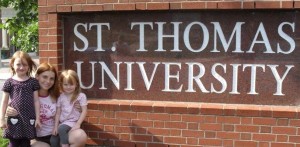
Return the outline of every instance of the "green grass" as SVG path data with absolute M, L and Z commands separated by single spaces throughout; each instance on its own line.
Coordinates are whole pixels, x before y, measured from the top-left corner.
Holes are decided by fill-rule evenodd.
M 7 147 L 9 142 L 9 140 L 2 137 L 2 129 L 0 129 L 0 147 Z

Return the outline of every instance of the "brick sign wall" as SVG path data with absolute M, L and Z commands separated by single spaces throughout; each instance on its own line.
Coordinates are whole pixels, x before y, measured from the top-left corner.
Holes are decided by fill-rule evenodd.
M 145 12 L 139 11 L 131 12 L 105 12 L 89 14 L 69 14 L 63 15 L 64 21 L 64 57 L 65 68 L 70 68 L 78 72 L 84 92 L 91 98 L 104 99 L 121 99 L 193 102 L 207 102 L 276 105 L 299 105 L 300 94 L 297 89 L 300 80 L 297 75 L 300 71 L 298 44 L 300 20 L 297 11 L 277 10 L 253 11 L 247 10 L 210 11 L 159 11 Z
M 72 68 L 82 73 L 82 87 L 89 97 L 88 116 L 83 126 L 89 137 L 88 144 L 95 145 L 109 144 L 113 146 L 128 147 L 203 146 L 299 146 L 299 124 L 297 84 L 298 76 L 298 40 L 299 32 L 297 28 L 299 24 L 297 8 L 300 6 L 298 1 L 194 1 L 155 2 L 147 1 L 103 1 L 91 0 L 65 1 L 39 0 L 39 38 L 40 62 L 49 62 L 61 70 L 65 68 Z M 211 52 L 191 53 L 193 49 L 202 48 L 192 43 L 190 47 L 185 46 L 190 51 L 173 52 L 176 48 L 176 44 L 166 45 L 169 52 L 156 54 L 156 52 L 141 53 L 135 52 L 142 50 L 138 35 L 130 36 L 129 31 L 123 28 L 134 28 L 132 22 L 153 22 L 153 29 L 158 30 L 159 24 L 165 29 L 175 28 L 176 24 L 171 18 L 183 22 L 184 29 L 178 29 L 182 38 L 187 27 L 194 22 L 200 26 L 207 26 L 210 37 L 217 32 L 221 34 L 216 27 L 218 21 L 220 26 L 226 26 L 227 29 L 222 28 L 226 41 L 234 29 L 239 29 L 239 22 L 245 22 L 246 37 L 242 35 L 240 44 L 242 48 L 247 48 L 244 53 L 236 55 L 234 51 L 239 52 L 236 45 L 237 39 L 233 37 L 235 48 L 229 47 L 230 52 L 215 54 Z M 111 69 L 112 75 L 116 76 L 117 70 L 116 61 L 125 65 L 119 69 L 120 74 L 128 73 L 128 63 L 132 62 L 138 65 L 131 67 L 141 67 L 142 62 L 150 63 L 174 63 L 176 71 L 185 70 L 185 67 L 179 68 L 178 64 L 185 65 L 192 62 L 202 63 L 210 72 L 215 63 L 222 69 L 217 71 L 221 76 L 212 73 L 202 81 L 206 90 L 211 92 L 211 88 L 206 88 L 213 81 L 217 82 L 214 94 L 205 94 L 204 88 L 197 87 L 199 91 L 193 94 L 187 93 L 189 85 L 177 79 L 188 79 L 189 75 L 169 73 L 170 86 L 166 88 L 166 78 L 154 78 L 155 84 L 151 86 L 146 84 L 140 87 L 135 87 L 137 81 L 144 81 L 142 76 L 132 78 L 133 87 L 125 79 L 129 76 L 122 76 L 119 85 L 113 82 L 101 83 L 101 68 L 106 66 Z M 97 39 L 86 37 L 92 47 L 85 49 L 84 37 L 93 35 L 97 36 L 95 31 L 88 35 L 91 23 L 99 23 L 99 19 L 111 23 L 110 32 L 102 34 L 110 36 L 104 37 L 103 50 L 106 46 L 110 51 L 103 54 L 96 53 Z M 128 52 L 114 52 L 113 44 L 120 35 L 120 31 L 133 50 Z M 249 70 L 245 69 L 241 79 L 237 77 L 240 89 L 234 90 L 234 67 L 244 66 L 249 65 Z M 253 66 L 260 68 L 264 65 L 266 75 L 257 75 L 259 85 L 253 88 Z M 151 46 L 150 39 L 160 40 L 150 35 L 146 36 L 145 49 L 155 49 L 159 51 L 159 42 Z M 93 61 L 97 61 L 95 76 L 96 86 L 89 89 L 91 74 Z M 227 90 L 222 91 L 225 86 L 221 78 L 215 77 L 222 77 L 230 82 Z M 253 49 L 262 51 L 251 54 L 251 48 L 253 41 L 257 43 Z M 104 84 L 111 85 L 111 89 L 100 91 Z M 218 39 L 217 44 L 224 47 L 225 43 Z M 184 90 L 180 92 L 175 92 L 183 84 Z M 211 40 L 208 45 L 212 50 L 214 45 Z M 170 25 L 166 27 L 161 23 L 155 22 L 165 22 Z M 104 80 L 110 79 L 114 81 L 112 77 L 106 76 Z M 225 68 L 229 74 L 232 76 L 225 76 Z M 260 44 L 263 39 L 263 47 L 256 47 Z M 197 75 L 200 71 L 192 70 L 194 74 Z M 230 92 L 243 94 L 229 95 Z M 155 65 L 146 69 L 145 70 L 154 69 Z M 193 16 L 202 18 L 196 21 Z M 269 41 L 271 49 L 265 44 Z M 126 91 L 125 88 L 138 90 Z M 268 37 L 268 41 L 264 37 L 265 32 Z M 163 73 L 157 77 L 167 76 Z M 277 45 L 282 46 L 281 52 Z M 159 30 L 153 32 L 158 35 Z M 185 44 L 183 40 L 178 44 Z M 133 44 L 139 44 L 133 48 Z M 163 84 L 156 84 L 162 81 Z

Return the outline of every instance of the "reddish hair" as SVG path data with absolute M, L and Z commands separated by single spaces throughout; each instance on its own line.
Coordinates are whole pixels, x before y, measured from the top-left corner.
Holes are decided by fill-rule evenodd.
M 25 59 L 27 61 L 28 65 L 29 69 L 28 67 L 28 72 L 25 74 L 28 76 L 32 76 L 33 72 L 35 71 L 37 67 L 36 65 L 30 56 L 25 52 L 21 51 L 18 51 L 14 53 L 10 61 L 10 64 L 9 65 L 13 75 L 17 74 L 16 73 L 15 68 L 14 70 L 13 65 L 14 63 L 16 58 L 20 58 L 21 60 Z
M 54 83 L 53 85 L 48 91 L 52 99 L 52 100 L 57 101 L 58 98 L 60 94 L 59 89 L 58 80 L 58 76 L 56 68 L 51 65 L 52 64 L 47 63 L 43 63 L 41 64 L 40 64 L 36 72 L 36 76 L 37 76 L 43 73 L 44 72 L 48 71 L 52 71 L 55 75 Z
M 79 83 L 79 78 L 77 74 L 74 70 L 64 70 L 61 74 L 59 78 L 59 86 L 61 91 L 64 92 L 63 89 L 63 81 L 66 80 L 69 84 L 77 86 L 75 88 L 75 90 L 72 96 L 71 97 L 71 102 L 74 102 L 78 96 L 81 91 L 81 89 Z

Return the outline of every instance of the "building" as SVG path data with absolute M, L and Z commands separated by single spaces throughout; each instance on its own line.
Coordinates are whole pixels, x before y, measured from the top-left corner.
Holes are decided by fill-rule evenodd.
M 1 37 L 0 44 L 1 42 L 0 59 L 0 67 L 2 66 L 1 59 L 5 59 L 10 57 L 10 56 L 14 51 L 15 50 L 13 46 L 10 45 L 10 38 L 6 30 L 2 29 L 0 30 L 2 35 Z M 1 18 L 2 24 L 4 24 L 8 18 L 14 17 L 16 15 L 16 11 L 14 9 L 10 8 L 1 8 Z

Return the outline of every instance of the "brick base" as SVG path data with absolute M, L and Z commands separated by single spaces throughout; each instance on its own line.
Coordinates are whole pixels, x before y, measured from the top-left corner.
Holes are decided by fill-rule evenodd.
M 83 126 L 89 137 L 87 144 L 94 145 L 104 145 L 123 147 L 169 147 L 216 146 L 238 146 L 249 147 L 253 146 L 276 147 L 300 146 L 300 129 L 299 131 L 300 121 L 299 108 L 295 107 L 247 105 L 199 103 L 167 102 L 145 101 L 113 100 L 89 100 L 88 111 L 88 115 Z

